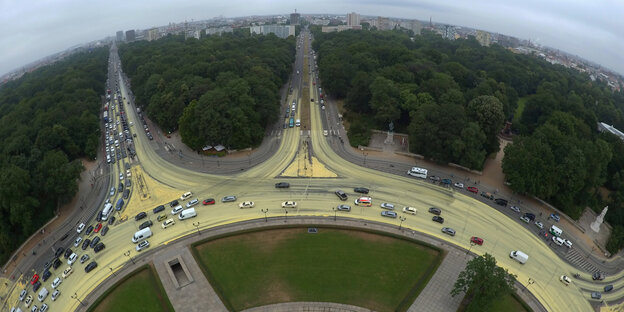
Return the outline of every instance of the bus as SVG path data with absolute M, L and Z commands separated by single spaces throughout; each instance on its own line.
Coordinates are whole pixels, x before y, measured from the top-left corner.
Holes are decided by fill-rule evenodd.
M 291 117 L 289 120 L 289 127 L 292 128 L 294 127 L 294 118 Z
M 428 170 L 423 168 L 417 167 L 412 167 L 407 173 L 408 175 L 421 178 L 426 179 L 427 177 Z

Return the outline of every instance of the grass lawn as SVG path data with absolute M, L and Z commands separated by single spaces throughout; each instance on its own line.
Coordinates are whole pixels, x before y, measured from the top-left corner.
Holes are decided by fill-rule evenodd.
M 91 306 L 89 310 L 94 312 L 115 311 L 144 311 L 148 312 L 159 311 L 174 311 L 161 283 L 155 272 L 149 267 L 145 267 L 134 273 L 129 277 L 114 286 Z
M 518 101 L 518 105 L 516 110 L 514 114 L 514 117 L 512 121 L 513 124 L 518 124 L 522 115 L 526 103 L 528 99 L 528 96 L 524 96 L 526 97 L 519 98 Z
M 237 235 L 218 239 L 195 246 L 194 253 L 212 285 L 229 308 L 236 311 L 274 303 L 298 301 L 321 301 L 350 304 L 379 311 L 406 310 L 430 279 L 442 258 L 438 250 L 404 240 L 382 235 L 357 231 L 322 228 L 315 234 L 308 234 L 306 228 L 268 230 Z
M 491 307 L 491 312 L 528 312 L 533 311 L 528 308 L 517 298 L 510 294 L 506 296 L 501 298 L 493 303 Z

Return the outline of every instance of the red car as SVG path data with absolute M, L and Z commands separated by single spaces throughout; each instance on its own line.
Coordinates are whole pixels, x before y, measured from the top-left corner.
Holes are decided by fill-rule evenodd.
M 39 280 L 39 275 L 35 274 L 34 274 L 30 282 L 32 286 L 33 285 Z
M 94 230 L 95 233 L 97 233 L 101 230 L 102 226 L 102 223 L 98 223 Z
M 467 187 L 467 190 L 470 192 L 477 194 L 478 192 L 478 188 L 474 187 Z
M 471 237 L 471 243 L 473 243 L 477 245 L 482 245 L 483 243 L 483 239 L 478 237 Z
M 203 205 L 210 205 L 215 204 L 215 200 L 213 198 L 209 198 L 204 200 L 203 201 Z

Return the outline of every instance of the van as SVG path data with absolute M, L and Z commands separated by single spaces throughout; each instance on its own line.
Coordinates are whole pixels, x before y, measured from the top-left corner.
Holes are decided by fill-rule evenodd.
M 148 226 L 147 228 L 137 231 L 134 235 L 132 239 L 132 242 L 136 244 L 137 243 L 142 240 L 143 240 L 152 236 L 152 232 L 150 228 Z
M 42 303 L 47 296 L 49 292 L 48 292 L 47 288 L 43 287 L 39 292 L 38 296 L 38 300 Z
M 552 225 L 549 231 L 551 234 L 557 237 L 558 237 L 562 235 L 562 230 L 554 225 Z
M 494 200 L 494 196 L 491 193 L 487 192 L 481 192 L 480 196 L 481 195 L 483 197 L 487 198 L 491 200 Z
M 368 207 L 372 206 L 372 199 L 369 197 L 361 197 L 355 200 L 355 205 L 358 205 Z
M 299 119 L 297 119 L 295 123 L 296 127 L 300 127 L 301 124 Z
M 528 255 L 521 251 L 517 250 L 518 251 L 513 251 L 511 252 L 509 257 L 516 260 L 517 261 L 522 264 L 525 264 L 529 257 Z
M 181 211 L 178 217 L 181 220 L 183 220 L 191 218 L 196 216 L 197 215 L 194 207 L 189 209 L 186 209 Z
M 183 201 L 191 197 L 192 195 L 192 193 L 191 192 L 187 192 L 181 195 L 183 196 L 179 197 L 181 198 L 179 199 Z

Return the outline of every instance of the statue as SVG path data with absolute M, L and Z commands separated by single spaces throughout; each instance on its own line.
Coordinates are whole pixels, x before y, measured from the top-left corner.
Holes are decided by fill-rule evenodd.
M 608 212 L 608 206 L 606 206 L 602 211 L 600 215 L 597 216 L 595 221 L 593 222 L 592 222 L 590 226 L 593 231 L 597 233 L 600 231 L 600 225 L 603 223 L 604 219 L 604 215 L 605 217 L 607 210 Z
M 387 137 L 384 142 L 384 144 L 394 144 L 393 135 L 394 125 L 392 121 L 391 120 L 388 126 L 389 129 L 387 133 Z

